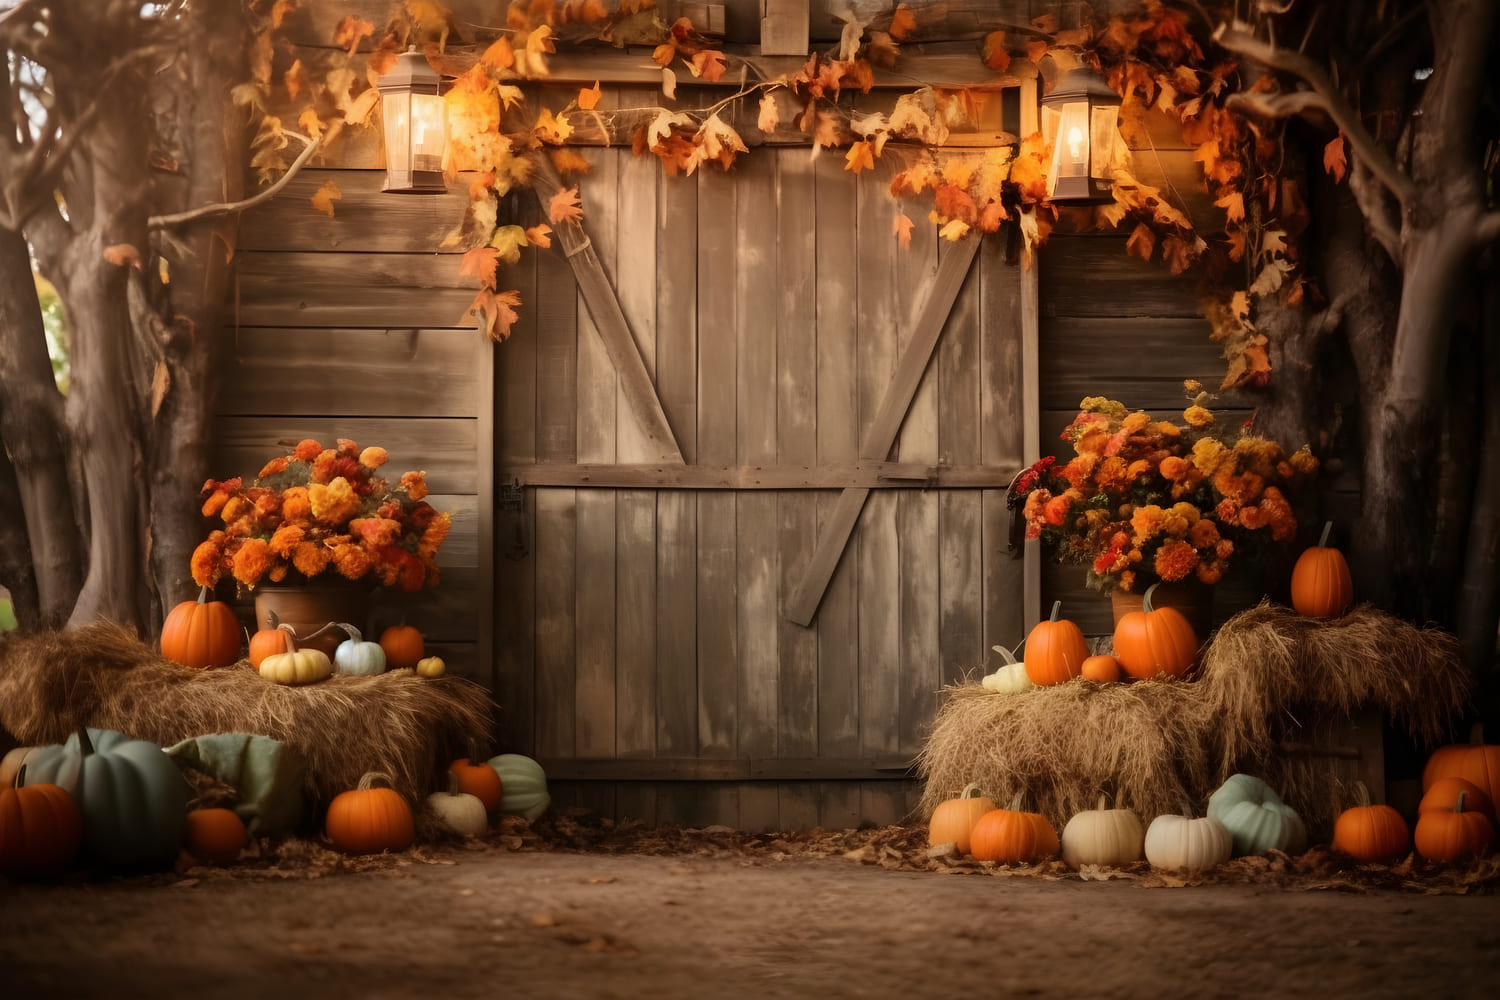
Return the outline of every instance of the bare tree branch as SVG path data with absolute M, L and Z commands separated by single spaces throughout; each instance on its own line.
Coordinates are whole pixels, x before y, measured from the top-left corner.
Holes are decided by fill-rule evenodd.
M 1349 186 L 1364 218 L 1370 235 L 1382 246 L 1399 269 L 1403 261 L 1399 220 L 1386 198 L 1386 190 L 1374 181 L 1364 161 L 1356 157 L 1350 165 Z
M 1365 128 L 1355 111 L 1342 96 L 1322 68 L 1312 59 L 1300 53 L 1273 47 L 1242 31 L 1229 29 L 1222 24 L 1213 37 L 1223 48 L 1299 77 L 1308 83 L 1322 99 L 1317 105 L 1289 100 L 1279 116 L 1295 113 L 1316 106 L 1327 112 L 1348 139 L 1356 156 L 1365 162 L 1376 179 L 1388 188 L 1404 206 L 1415 198 L 1415 186 L 1400 170 Z M 1273 98 L 1268 107 L 1280 108 Z
M 232 203 L 211 204 L 177 213 L 149 217 L 147 221 L 148 228 L 155 229 L 167 228 L 203 218 L 243 211 L 273 198 L 300 170 L 320 146 L 320 138 L 310 138 L 294 131 L 284 133 L 305 143 L 304 149 L 283 174 L 272 186 L 249 198 Z

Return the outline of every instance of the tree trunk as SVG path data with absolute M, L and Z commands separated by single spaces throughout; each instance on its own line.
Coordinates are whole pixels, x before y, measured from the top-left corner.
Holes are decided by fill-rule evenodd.
M 34 628 L 39 625 L 40 617 L 36 582 L 31 560 L 20 491 L 14 468 L 5 450 L 0 447 L 0 586 L 8 591 L 17 622 L 21 627 Z
M 26 242 L 17 232 L 0 229 L 0 438 L 9 454 L 23 521 L 15 523 L 16 534 L 29 544 L 25 550 L 8 550 L 18 540 L 7 532 L 8 564 L 25 552 L 29 557 L 36 617 L 30 624 L 60 624 L 72 609 L 83 579 L 83 551 L 76 524 L 65 458 L 69 452 L 63 418 L 63 399 L 55 385 Z M 17 576 L 0 578 L 9 588 L 29 589 Z

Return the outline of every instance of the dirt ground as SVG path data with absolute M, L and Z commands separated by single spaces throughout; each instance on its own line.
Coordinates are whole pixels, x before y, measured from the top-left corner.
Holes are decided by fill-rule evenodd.
M 0 883 L 0 997 L 254 997 L 797 997 L 1058 996 L 1495 997 L 1500 988 L 1500 861 L 1459 869 L 1407 864 L 1358 869 L 1325 852 L 1239 860 L 1201 879 L 1186 880 L 1148 870 L 1070 872 L 1057 862 L 1013 869 L 928 853 L 923 831 L 905 828 L 751 835 L 729 831 L 621 829 L 562 816 L 531 828 L 515 820 L 482 840 L 426 846 L 374 858 L 344 858 L 306 840 L 257 844 L 231 869 L 194 867 L 186 858 L 172 874 Z

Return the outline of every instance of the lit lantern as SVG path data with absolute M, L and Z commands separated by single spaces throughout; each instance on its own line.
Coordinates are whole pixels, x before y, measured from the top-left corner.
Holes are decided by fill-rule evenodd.
M 1107 202 L 1112 200 L 1112 164 L 1118 132 L 1118 110 L 1122 100 L 1097 73 L 1085 68 L 1075 68 L 1066 72 L 1051 92 L 1042 98 L 1042 131 L 1053 150 L 1047 185 L 1049 197 L 1053 202 L 1076 203 Z
M 440 77 L 429 65 L 424 55 L 412 48 L 399 56 L 395 68 L 381 77 L 378 83 L 384 120 L 387 179 L 383 190 L 390 193 L 419 194 L 445 193 L 442 163 L 445 145 L 445 104 L 440 92 Z

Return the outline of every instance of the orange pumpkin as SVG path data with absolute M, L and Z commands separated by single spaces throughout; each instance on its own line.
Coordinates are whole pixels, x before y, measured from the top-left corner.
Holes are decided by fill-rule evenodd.
M 383 780 L 388 786 L 392 783 L 389 776 L 378 772 L 364 774 L 355 789 L 340 793 L 330 802 L 325 819 L 325 833 L 336 848 L 353 854 L 378 853 L 386 850 L 399 851 L 409 847 L 414 839 L 414 818 L 408 802 L 391 787 L 375 787 L 375 782 Z
M 980 818 L 996 808 L 989 798 L 977 795 L 980 787 L 972 782 L 962 790 L 959 797 L 942 802 L 935 808 L 929 823 L 929 845 L 953 842 L 960 854 L 969 854 L 971 850 L 971 835 L 973 827 Z
M 1198 640 L 1191 625 L 1182 613 L 1171 607 L 1154 608 L 1151 597 L 1158 584 L 1154 584 L 1144 593 L 1142 611 L 1126 613 L 1117 624 L 1114 634 L 1115 656 L 1124 672 L 1138 680 L 1159 676 L 1182 676 L 1193 664 L 1197 654 Z
M 1480 812 L 1467 810 L 1465 801 L 1466 793 L 1460 792 L 1453 810 L 1430 811 L 1419 815 L 1414 835 L 1414 842 L 1418 853 L 1427 859 L 1445 863 L 1486 853 L 1495 840 L 1495 830 L 1489 819 Z
M 503 792 L 503 784 L 498 772 L 486 762 L 460 758 L 451 762 L 448 769 L 458 779 L 458 792 L 473 795 L 483 802 L 486 812 L 493 813 L 499 806 Z
M 386 654 L 388 669 L 412 669 L 424 657 L 425 649 L 422 635 L 416 628 L 403 624 L 387 627 L 377 641 Z
M 1100 683 L 1116 682 L 1120 680 L 1121 670 L 1118 660 L 1113 656 L 1100 654 L 1087 657 L 1083 662 L 1080 673 L 1081 677 Z
M 1039 813 L 1025 812 L 1022 808 L 1022 795 L 1018 792 L 1007 809 L 995 809 L 980 817 L 975 823 L 971 832 L 971 852 L 976 859 L 995 861 L 1007 864 L 1026 863 L 1056 854 L 1061 849 L 1057 833 L 1048 820 Z
M 1043 686 L 1062 683 L 1079 674 L 1084 660 L 1090 655 L 1087 643 L 1079 627 L 1071 621 L 1059 618 L 1061 601 L 1055 601 L 1049 619 L 1036 625 L 1028 635 L 1025 647 L 1024 663 L 1026 674 L 1033 684 Z
M 1291 601 L 1298 613 L 1305 616 L 1325 618 L 1340 616 L 1348 609 L 1353 599 L 1352 577 L 1345 557 L 1338 549 L 1326 545 L 1333 524 L 1326 521 L 1318 544 L 1303 551 L 1294 566 L 1290 581 Z
M 1444 777 L 1458 777 L 1470 782 L 1484 792 L 1492 804 L 1500 801 L 1500 745 L 1484 744 L 1482 727 L 1475 725 L 1471 731 L 1469 744 L 1453 744 L 1441 747 L 1434 751 L 1423 770 L 1422 785 L 1424 793 L 1438 780 Z
M 184 665 L 197 668 L 225 666 L 238 661 L 241 641 L 241 629 L 235 614 L 227 603 L 210 600 L 211 590 L 203 585 L 196 600 L 178 603 L 167 616 L 161 632 L 160 646 L 163 657 Z
M 267 613 L 267 627 L 258 631 L 251 636 L 248 643 L 247 657 L 252 667 L 259 668 L 261 661 L 268 656 L 289 652 L 288 635 L 287 630 L 280 628 L 278 618 L 274 610 Z
M 1344 810 L 1336 820 L 1332 844 L 1333 849 L 1365 863 L 1392 863 L 1406 854 L 1410 840 L 1410 835 L 1405 819 L 1390 805 L 1370 803 L 1368 791 L 1362 782 L 1356 782 L 1356 805 Z
M 56 784 L 42 782 L 20 786 L 26 776 L 24 764 L 17 777 L 18 787 L 0 788 L 0 872 L 23 873 L 45 873 L 57 871 L 68 864 L 78 852 L 82 840 L 83 820 L 81 811 L 70 793 Z
M 188 810 L 186 817 L 184 848 L 198 860 L 220 865 L 232 863 L 238 858 L 247 841 L 247 829 L 235 811 L 225 808 L 203 808 Z
M 1465 810 L 1487 814 L 1490 818 L 1494 817 L 1493 802 L 1486 793 L 1471 782 L 1462 778 L 1449 776 L 1437 779 L 1424 793 L 1419 803 L 1418 811 L 1419 815 L 1435 811 L 1453 811 L 1461 794 L 1465 797 Z

